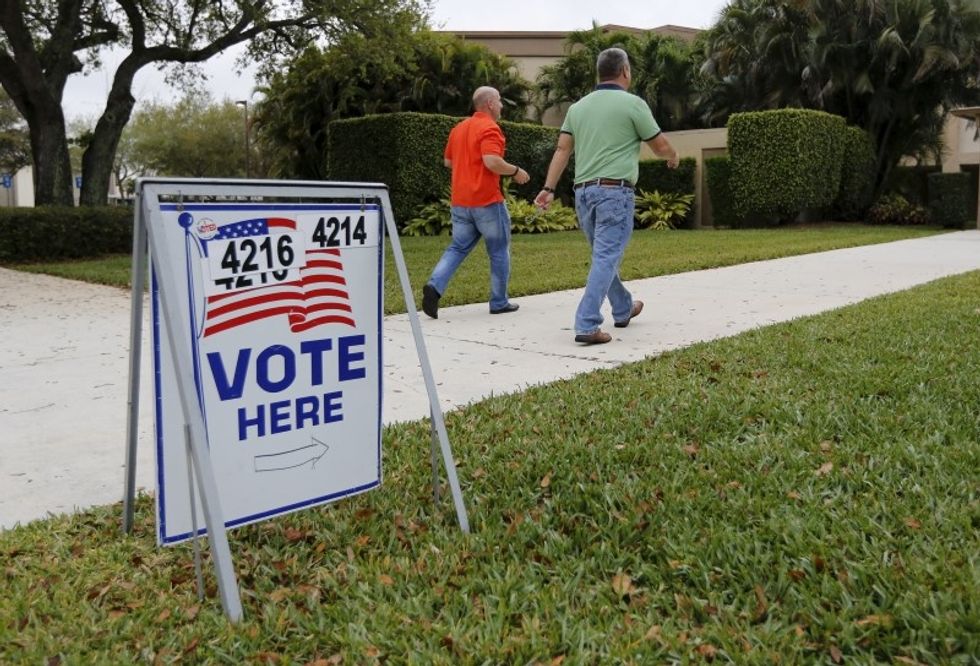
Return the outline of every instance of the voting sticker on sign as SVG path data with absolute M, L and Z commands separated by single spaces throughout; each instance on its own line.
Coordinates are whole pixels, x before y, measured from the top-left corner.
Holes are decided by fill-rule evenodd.
M 165 204 L 160 204 L 165 241 L 185 265 L 153 268 L 182 271 L 185 289 L 178 304 L 180 340 L 193 362 L 193 381 L 205 425 L 207 443 L 227 528 L 237 526 L 364 492 L 381 483 L 381 340 L 383 268 L 379 206 L 343 204 Z M 191 538 L 194 530 L 183 417 L 168 339 L 161 329 L 159 301 L 155 286 L 152 310 L 157 403 L 156 420 L 158 541 L 167 545 Z

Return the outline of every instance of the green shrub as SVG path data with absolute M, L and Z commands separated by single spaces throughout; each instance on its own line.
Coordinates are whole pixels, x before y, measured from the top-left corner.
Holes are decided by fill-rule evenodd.
M 635 202 L 635 228 L 661 230 L 673 229 L 686 218 L 691 210 L 695 198 L 695 194 L 684 194 L 673 192 L 662 193 L 657 190 L 647 192 L 641 190 L 637 194 Z
M 639 174 L 636 185 L 637 191 L 658 191 L 662 193 L 695 194 L 696 159 L 692 158 L 683 158 L 676 169 L 669 169 L 665 160 L 656 159 L 650 160 L 643 160 L 639 162 Z M 693 227 L 695 211 L 693 204 L 688 210 L 683 220 L 677 222 L 677 226 L 688 228 Z
M 901 195 L 911 203 L 926 205 L 928 201 L 928 176 L 932 173 L 937 173 L 941 171 L 941 166 L 935 165 L 920 165 L 918 166 L 897 166 L 891 170 L 885 184 L 884 191 Z
M 91 207 L 52 207 L 33 208 L 0 208 L 0 261 L 28 261 L 84 258 L 116 253 L 132 252 L 132 232 L 134 215 L 132 208 L 119 206 Z
M 775 218 L 793 217 L 807 209 L 822 209 L 832 204 L 837 197 L 840 185 L 845 123 L 843 118 L 819 111 L 795 109 L 732 114 L 728 122 L 728 149 L 731 161 L 730 183 L 735 213 L 741 217 L 756 216 Z
M 396 222 L 404 227 L 404 221 L 419 215 L 422 207 L 438 200 L 450 181 L 450 173 L 443 163 L 444 149 L 450 130 L 463 118 L 432 114 L 408 113 L 392 113 L 335 121 L 330 124 L 328 173 L 331 179 L 341 181 L 380 182 L 388 186 Z M 506 140 L 506 160 L 527 170 L 532 178 L 528 184 L 516 188 L 518 196 L 531 197 L 540 190 L 557 141 L 558 129 L 531 124 L 500 121 Z M 567 200 L 571 191 L 570 178 L 566 175 L 559 184 L 558 194 Z
M 529 182 L 524 185 L 518 185 L 511 180 L 510 186 L 514 188 L 515 196 L 529 200 L 538 194 L 545 183 L 546 174 L 556 147 L 559 132 L 557 128 L 527 123 L 520 123 L 501 121 L 500 125 L 506 137 L 506 152 L 505 157 L 508 162 L 522 167 L 530 176 Z M 562 177 L 557 184 L 555 197 L 566 202 L 572 201 L 572 175 L 574 171 L 574 154 Z
M 508 196 L 507 205 L 512 224 L 512 232 L 523 234 L 543 233 L 576 229 L 578 225 L 574 208 L 563 205 L 558 199 L 554 200 L 547 209 L 540 209 L 530 201 Z
M 554 231 L 563 231 L 577 228 L 577 220 L 574 209 L 563 205 L 556 198 L 547 209 L 542 210 L 526 199 L 515 196 L 510 190 L 511 181 L 504 179 L 503 186 L 505 201 L 511 221 L 511 233 L 544 233 Z M 423 206 L 418 215 L 407 223 L 401 233 L 407 236 L 431 236 L 452 232 L 450 192 L 447 188 L 442 199 Z
M 872 202 L 873 193 L 876 155 L 870 135 L 861 128 L 849 126 L 844 129 L 844 139 L 840 187 L 834 207 L 835 217 L 846 220 L 856 220 L 861 218 Z
M 450 211 L 451 205 L 451 193 L 448 187 L 441 198 L 437 201 L 426 204 L 420 208 L 416 216 L 410 220 L 401 228 L 401 234 L 407 236 L 435 236 L 450 232 L 452 227 Z
M 731 170 L 730 158 L 726 155 L 705 159 L 708 193 L 710 197 L 714 226 L 737 228 L 742 226 L 742 219 L 735 213 L 730 184 Z
M 437 200 L 450 183 L 449 172 L 443 164 L 445 143 L 450 130 L 461 119 L 443 115 L 412 113 L 394 113 L 330 122 L 328 174 L 331 180 L 358 182 L 380 182 L 388 186 L 395 219 L 401 228 L 423 205 Z
M 968 224 L 971 228 L 975 225 L 972 216 L 970 177 L 967 173 L 933 173 L 928 175 L 929 209 L 933 221 L 947 228 L 964 228 Z
M 931 223 L 928 212 L 923 206 L 910 203 L 903 195 L 892 193 L 883 196 L 870 207 L 865 220 L 870 224 L 911 225 L 923 225 Z

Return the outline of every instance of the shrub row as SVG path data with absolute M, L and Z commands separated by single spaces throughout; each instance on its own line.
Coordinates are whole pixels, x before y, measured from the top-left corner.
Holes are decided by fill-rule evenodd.
M 929 211 L 933 222 L 948 228 L 974 227 L 972 200 L 971 193 L 970 175 L 966 173 L 959 173 L 931 173 L 928 177 L 928 191 Z
M 461 118 L 434 114 L 408 113 L 393 113 L 332 122 L 330 127 L 328 171 L 331 180 L 382 182 L 388 185 L 396 220 L 402 228 L 408 221 L 420 215 L 424 206 L 440 200 L 449 184 L 449 172 L 443 165 L 444 147 L 450 131 Z M 500 121 L 507 142 L 506 157 L 508 162 L 519 165 L 532 176 L 526 185 L 509 184 L 516 198 L 531 200 L 541 188 L 557 142 L 559 129 L 534 124 Z M 696 162 L 693 158 L 684 158 L 676 170 L 667 169 L 664 160 L 646 160 L 640 163 L 640 172 L 637 185 L 640 189 L 683 194 L 693 193 Z M 557 197 L 568 204 L 573 199 L 571 186 L 575 163 L 570 163 L 556 189 Z M 693 220 L 693 210 L 687 217 Z
M 706 178 L 712 209 L 713 225 L 735 228 L 742 226 L 742 218 L 735 213 L 731 188 L 731 160 L 725 155 L 705 159 Z
M 108 206 L 104 207 L 78 207 L 0 208 L 0 261 L 26 261 L 72 259 L 98 256 L 106 254 L 131 252 L 132 247 L 133 211 L 130 207 Z
M 855 220 L 860 219 L 872 203 L 876 157 L 872 140 L 869 134 L 861 128 L 847 125 L 843 132 L 843 147 L 840 186 L 837 198 L 833 206 L 835 217 L 846 220 Z
M 705 168 L 715 225 L 737 227 L 747 224 L 771 223 L 809 212 L 815 212 L 846 220 L 860 220 L 870 205 L 874 189 L 875 152 L 871 137 L 861 128 L 846 126 L 842 118 L 821 112 L 795 109 L 734 114 L 729 121 L 729 156 L 706 159 Z
M 407 113 L 393 113 L 331 122 L 329 138 L 328 174 L 333 180 L 382 182 L 388 185 L 395 217 L 400 225 L 415 216 L 424 205 L 438 200 L 449 185 L 449 172 L 443 165 L 444 148 L 450 131 L 461 118 L 435 114 Z M 558 128 L 529 124 L 500 121 L 507 141 L 506 159 L 511 163 L 519 165 L 531 174 L 531 182 L 522 186 L 512 185 L 517 196 L 529 199 L 540 190 L 557 141 Z M 571 181 L 567 174 L 559 185 L 559 197 L 568 200 L 571 192 Z

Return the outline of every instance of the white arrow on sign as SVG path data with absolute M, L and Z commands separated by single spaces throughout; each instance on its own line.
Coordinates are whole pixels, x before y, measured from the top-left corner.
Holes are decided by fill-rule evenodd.
M 311 438 L 310 445 L 274 454 L 255 455 L 254 464 L 256 472 L 265 472 L 280 471 L 300 467 L 312 462 L 313 469 L 316 464 L 329 450 L 329 446 L 315 438 Z

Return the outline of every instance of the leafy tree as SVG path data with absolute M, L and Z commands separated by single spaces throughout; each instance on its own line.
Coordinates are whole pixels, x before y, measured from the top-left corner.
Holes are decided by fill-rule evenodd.
M 817 108 L 844 117 L 848 123 L 865 129 L 875 143 L 875 190 L 880 191 L 894 165 L 904 156 L 938 152 L 943 122 L 950 107 L 980 102 L 976 75 L 980 65 L 980 14 L 960 0 L 733 0 L 706 36 L 706 59 L 701 71 L 710 85 L 702 101 L 703 118 L 711 124 L 722 124 L 732 112 L 790 107 Z
M 548 109 L 559 108 L 572 103 L 592 91 L 597 81 L 596 60 L 602 50 L 616 46 L 625 49 L 630 56 L 633 79 L 633 92 L 646 100 L 662 128 L 672 130 L 690 127 L 697 123 L 693 113 L 697 98 L 697 68 L 693 64 L 691 47 L 679 40 L 650 32 L 643 36 L 622 32 L 606 32 L 595 22 L 590 30 L 571 32 L 566 41 L 566 55 L 553 65 L 542 68 L 537 80 L 538 103 L 537 114 L 541 118 Z
M 869 132 L 876 145 L 876 192 L 884 185 L 893 166 L 905 155 L 936 154 L 941 150 L 941 134 L 947 112 L 955 106 L 980 102 L 976 76 L 980 68 L 980 12 L 968 8 L 958 0 L 859 0 L 857 21 L 842 9 L 843 0 L 813 0 L 811 5 L 812 45 L 802 78 L 810 82 L 810 105 L 844 116 L 848 122 Z
M 807 40 L 808 14 L 800 8 L 807 1 L 786 2 L 782 0 L 733 0 L 722 12 L 717 23 L 710 29 L 704 39 L 705 57 L 701 72 L 709 82 L 701 103 L 702 120 L 709 125 L 724 124 L 730 113 L 803 106 L 803 86 L 801 78 Z
M 8 96 L 0 91 L 0 170 L 13 174 L 31 162 L 29 137 L 22 117 Z
M 472 92 L 482 84 L 497 87 L 505 101 L 503 118 L 520 119 L 525 115 L 529 84 L 519 77 L 511 62 L 481 46 L 468 43 L 454 36 L 435 33 L 427 30 L 416 31 L 407 26 L 399 33 L 394 31 L 383 45 L 358 35 L 351 35 L 327 49 L 309 48 L 293 61 L 285 72 L 272 73 L 262 90 L 266 98 L 256 105 L 257 138 L 272 161 L 271 172 L 278 176 L 319 179 L 327 176 L 324 172 L 328 124 L 334 120 L 387 112 L 410 111 L 465 115 L 471 111 Z
M 136 103 L 131 90 L 135 75 L 147 65 L 172 66 L 202 62 L 238 43 L 249 43 L 249 57 L 260 61 L 267 70 L 275 70 L 282 54 L 291 53 L 319 39 L 334 39 L 355 31 L 382 41 L 388 25 L 406 16 L 421 23 L 424 19 L 425 0 L 58 0 L 5 0 L 0 7 L 0 82 L 30 127 L 32 155 L 36 171 L 35 198 L 38 204 L 72 204 L 70 161 L 64 114 L 60 106 L 68 76 L 99 66 L 102 50 L 112 47 L 124 49 L 127 54 L 115 72 L 104 110 L 95 127 L 83 159 L 82 204 L 105 203 L 116 147 Z
M 215 105 L 209 97 L 191 94 L 172 105 L 155 102 L 143 106 L 134 115 L 132 121 L 124 134 L 127 144 L 126 163 L 120 163 L 117 168 L 142 175 L 149 173 L 166 176 L 199 177 L 241 177 L 245 175 L 244 131 L 242 109 L 228 99 Z
M 549 108 L 562 106 L 573 103 L 594 89 L 597 81 L 596 62 L 599 53 L 607 48 L 616 47 L 622 48 L 630 54 L 632 67 L 636 71 L 638 64 L 637 59 L 640 49 L 637 38 L 633 34 L 622 32 L 604 32 L 598 22 L 594 22 L 591 30 L 575 31 L 568 34 L 565 45 L 566 55 L 553 65 L 543 67 L 537 78 L 538 108 L 538 116 L 542 117 Z

